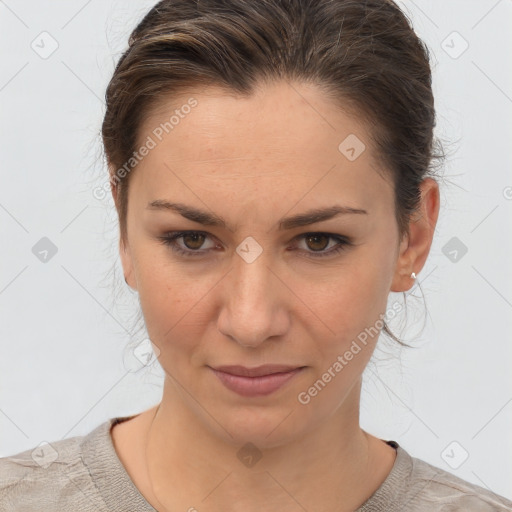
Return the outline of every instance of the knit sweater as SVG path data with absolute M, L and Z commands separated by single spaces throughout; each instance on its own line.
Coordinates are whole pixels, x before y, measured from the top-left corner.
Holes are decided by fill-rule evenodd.
M 155 512 L 131 480 L 115 450 L 111 435 L 111 427 L 134 416 L 110 418 L 85 436 L 77 436 L 61 440 L 0 459 L 0 512 Z M 451 511 L 512 512 L 512 502 L 484 488 L 463 480 L 450 473 L 412 456 L 395 441 L 385 441 L 397 450 L 397 456 L 391 471 L 376 491 L 354 512 L 388 512 L 401 511 L 414 512 Z

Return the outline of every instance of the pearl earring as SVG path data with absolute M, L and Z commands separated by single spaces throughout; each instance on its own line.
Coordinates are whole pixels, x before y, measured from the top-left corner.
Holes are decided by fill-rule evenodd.
M 415 272 L 412 272 L 410 277 L 413 279 L 416 279 L 417 276 L 416 276 Z

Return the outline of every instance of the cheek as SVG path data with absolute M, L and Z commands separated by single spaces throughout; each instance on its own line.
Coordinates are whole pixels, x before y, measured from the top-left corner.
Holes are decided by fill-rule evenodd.
M 311 317 L 317 326 L 311 334 L 320 353 L 321 367 L 329 368 L 338 356 L 351 351 L 346 357 L 358 361 L 347 365 L 354 369 L 362 369 L 369 359 L 377 341 L 379 332 L 383 326 L 382 319 L 385 314 L 389 289 L 389 262 L 376 258 L 377 248 L 373 247 L 359 252 L 356 260 L 344 267 L 332 272 L 321 282 L 315 285 L 303 283 L 303 288 L 299 293 L 304 297 L 308 297 L 307 304 L 316 315 Z
M 326 325 L 330 327 L 335 333 L 352 333 L 357 329 L 362 328 L 385 308 L 387 297 L 386 285 L 387 279 L 384 275 L 384 269 L 379 268 L 374 261 L 370 261 L 362 254 L 357 257 L 356 262 L 331 273 L 328 279 L 323 282 L 315 284 L 311 282 L 304 285 L 302 296 L 308 298 L 307 303 L 313 311 L 317 312 Z
M 168 263 L 145 262 L 140 259 L 137 272 L 139 300 L 148 334 L 151 340 L 160 350 L 160 362 L 163 368 L 174 373 L 176 368 L 186 368 L 190 362 L 198 343 L 204 337 L 203 333 L 211 319 L 212 312 L 208 310 L 208 291 L 214 287 L 215 280 L 204 279 L 199 280 L 176 266 L 171 267 Z

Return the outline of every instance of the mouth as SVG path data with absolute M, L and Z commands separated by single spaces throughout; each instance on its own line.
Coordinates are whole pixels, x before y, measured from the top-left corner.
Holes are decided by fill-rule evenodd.
M 219 366 L 212 369 L 236 376 L 249 377 L 258 377 L 270 375 L 278 373 L 286 373 L 303 367 L 301 367 L 286 365 L 268 364 L 257 367 L 249 368 L 238 365 L 233 365 Z
M 242 396 L 259 396 L 271 394 L 279 389 L 286 383 L 296 375 L 304 370 L 305 366 L 300 367 L 285 365 L 272 365 L 270 364 L 252 368 L 247 368 L 239 365 L 221 366 L 215 368 L 209 367 L 224 386 L 230 390 Z

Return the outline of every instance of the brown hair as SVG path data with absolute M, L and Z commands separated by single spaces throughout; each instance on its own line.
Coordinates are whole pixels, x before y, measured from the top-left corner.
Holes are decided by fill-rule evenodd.
M 407 234 L 410 217 L 418 208 L 421 198 L 419 185 L 426 176 L 434 177 L 435 163 L 444 159 L 441 143 L 434 137 L 435 115 L 428 47 L 416 35 L 408 18 L 392 0 L 162 0 L 150 10 L 130 35 L 128 48 L 120 58 L 106 92 L 106 110 L 102 127 L 102 137 L 119 219 L 121 241 L 127 240 L 126 218 L 130 169 L 136 167 L 134 156 L 140 127 L 145 118 L 157 104 L 190 87 L 218 86 L 248 97 L 261 83 L 282 80 L 292 80 L 316 85 L 343 109 L 356 113 L 368 126 L 383 169 L 392 179 L 395 192 L 395 212 L 400 238 Z M 403 345 L 390 331 L 384 322 L 384 332 Z

